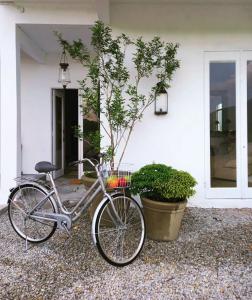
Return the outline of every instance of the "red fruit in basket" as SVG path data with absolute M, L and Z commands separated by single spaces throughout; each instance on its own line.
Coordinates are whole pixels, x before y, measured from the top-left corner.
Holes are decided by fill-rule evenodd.
M 114 188 L 118 187 L 118 181 L 119 181 L 117 177 L 115 176 L 110 176 L 107 180 L 107 184 L 109 188 Z
M 126 187 L 127 185 L 127 181 L 124 177 L 120 177 L 122 178 L 119 178 L 118 182 L 118 186 L 121 187 Z
M 111 182 L 116 178 L 118 177 L 112 175 L 108 177 L 106 181 L 109 186 Z

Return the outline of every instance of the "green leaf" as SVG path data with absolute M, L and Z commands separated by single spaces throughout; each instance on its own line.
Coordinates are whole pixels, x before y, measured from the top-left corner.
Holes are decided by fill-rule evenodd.
M 113 35 L 111 27 L 98 20 L 91 28 L 91 45 L 94 51 L 89 51 L 90 46 L 85 45 L 81 39 L 70 42 L 64 39 L 61 33 L 55 32 L 60 44 L 70 56 L 74 60 L 82 64 L 85 70 L 85 78 L 79 81 L 80 87 L 80 95 L 83 99 L 81 107 L 84 116 L 94 114 L 103 129 L 109 140 L 109 145 L 104 149 L 107 153 L 107 159 L 113 161 L 116 155 L 122 158 L 136 123 L 142 119 L 145 111 L 154 101 L 157 91 L 157 87 L 156 83 L 160 81 L 164 88 L 169 88 L 173 75 L 180 64 L 176 57 L 179 44 L 166 43 L 156 36 L 150 41 L 146 41 L 141 37 L 134 40 L 124 33 L 117 36 Z M 148 94 L 142 94 L 139 90 L 139 84 L 143 79 L 152 76 L 156 77 L 157 81 L 146 88 Z M 92 139 L 95 145 L 100 143 L 101 136 L 92 134 L 88 137 L 89 143 Z M 126 59 L 126 54 L 127 50 L 131 50 L 132 60 L 132 66 Z M 80 139 L 80 132 L 77 131 L 77 135 Z

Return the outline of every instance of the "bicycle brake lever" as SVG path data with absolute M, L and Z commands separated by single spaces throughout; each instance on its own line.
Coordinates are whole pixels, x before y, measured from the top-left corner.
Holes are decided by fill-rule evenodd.
M 69 167 L 71 167 L 76 165 L 80 163 L 79 159 L 78 161 L 75 161 L 68 164 Z

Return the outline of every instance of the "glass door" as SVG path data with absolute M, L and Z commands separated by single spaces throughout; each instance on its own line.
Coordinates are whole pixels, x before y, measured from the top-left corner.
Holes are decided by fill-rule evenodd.
M 205 107 L 206 149 L 206 190 L 208 198 L 236 198 L 241 197 L 241 187 L 242 183 L 241 172 L 241 123 L 240 116 L 241 112 L 240 93 L 240 57 L 239 52 L 209 52 L 205 54 L 205 66 L 206 72 L 205 93 L 206 103 Z
M 241 69 L 242 77 L 241 81 L 242 85 L 242 116 L 243 114 L 242 123 L 242 159 L 243 181 L 242 179 L 243 187 L 243 198 L 252 198 L 252 51 L 244 51 L 241 55 Z

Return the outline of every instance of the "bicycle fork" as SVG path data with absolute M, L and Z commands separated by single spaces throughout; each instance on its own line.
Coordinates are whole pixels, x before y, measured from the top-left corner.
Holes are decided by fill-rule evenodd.
M 96 236 L 97 234 L 95 226 L 95 225 L 98 213 L 99 212 L 101 208 L 108 199 L 110 200 L 111 207 L 112 212 L 109 210 L 107 210 L 107 212 L 113 223 L 117 225 L 123 226 L 125 225 L 118 214 L 114 205 L 111 195 L 110 195 L 106 193 L 105 196 L 106 196 L 100 203 L 96 209 L 95 213 L 93 217 L 92 224 L 92 236 L 93 242 L 96 246 L 97 242 L 96 240 L 97 238 Z

